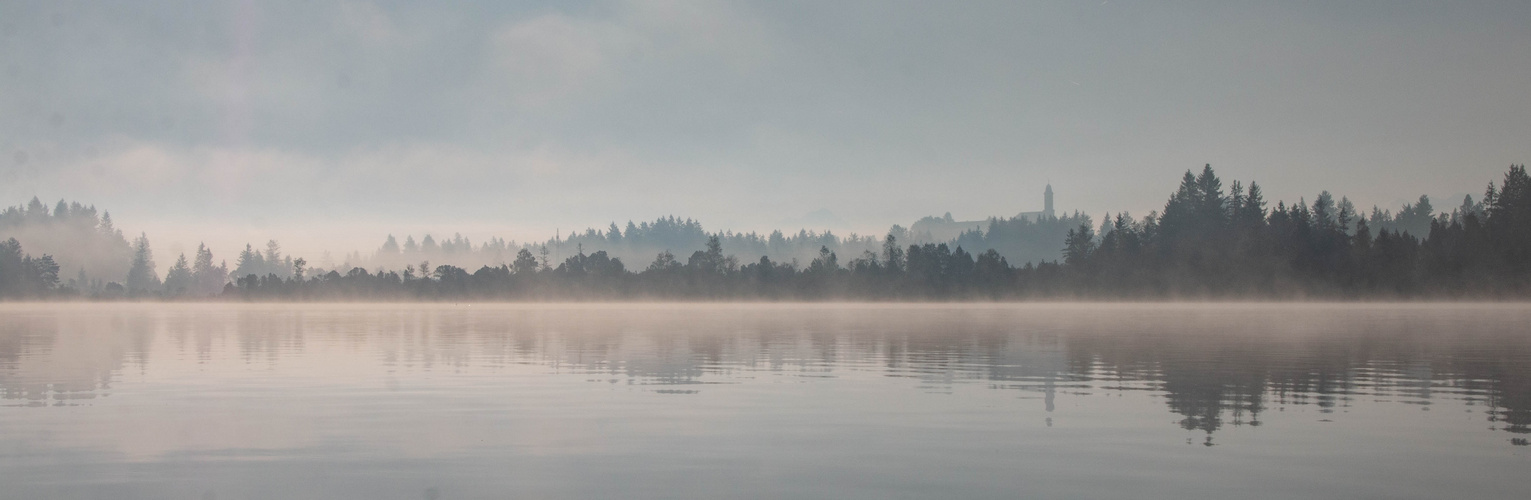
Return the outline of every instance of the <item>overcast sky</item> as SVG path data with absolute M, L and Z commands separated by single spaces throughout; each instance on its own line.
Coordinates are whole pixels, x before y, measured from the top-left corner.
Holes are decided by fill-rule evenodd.
M 224 258 L 244 242 L 276 238 L 297 252 L 371 250 L 388 233 L 494 235 L 523 241 L 573 229 L 672 214 L 700 219 L 708 229 L 762 230 L 835 216 L 837 231 L 875 232 L 934 213 L 974 219 L 1040 209 L 1042 187 L 1051 179 L 1059 209 L 1144 214 L 1161 206 L 1182 172 L 1210 162 L 1225 179 L 1258 180 L 1272 199 L 1294 200 L 1327 189 L 1363 205 L 1395 206 L 1425 193 L 1446 209 L 1531 156 L 1531 2 L 1018 2 L 434 2 L 302 1 L 85 2 L 0 0 L 0 202 L 68 198 L 110 209 L 123 229 L 147 232 L 160 250 L 175 252 L 207 239 Z

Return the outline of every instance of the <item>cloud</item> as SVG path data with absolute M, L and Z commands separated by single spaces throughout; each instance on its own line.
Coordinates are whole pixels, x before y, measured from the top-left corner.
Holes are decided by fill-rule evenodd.
M 7 191 L 38 190 L 46 196 L 55 193 L 112 207 L 126 205 L 182 214 L 181 218 L 238 218 L 250 212 L 297 217 L 321 206 L 325 212 L 360 216 L 478 219 L 497 217 L 489 214 L 522 212 L 541 218 L 592 210 L 621 217 L 621 206 L 633 206 L 627 198 L 634 193 L 654 193 L 674 190 L 728 192 L 733 179 L 707 174 L 713 167 L 677 165 L 656 165 L 618 150 L 571 150 L 548 145 L 488 149 L 441 142 L 410 142 L 372 147 L 361 147 L 337 154 L 320 155 L 299 150 L 243 146 L 180 146 L 121 138 L 90 155 L 79 154 L 45 158 Z
M 786 39 L 775 35 L 766 23 L 767 17 L 758 12 L 747 10 L 743 4 L 717 1 L 673 2 L 649 2 L 629 1 L 622 5 L 622 22 L 633 29 L 645 32 L 660 57 L 675 59 L 699 58 L 740 70 L 754 69 L 769 61 L 776 52 L 776 48 L 788 43 Z
M 615 85 L 618 72 L 617 65 L 625 59 L 641 57 L 645 51 L 644 40 L 631 31 L 611 22 L 574 19 L 561 14 L 549 14 L 532 19 L 508 24 L 492 35 L 494 66 L 518 104 L 525 106 L 541 106 L 551 104 L 569 96 L 597 91 Z
M 1209 9 L 1123 4 L 963 3 L 959 4 L 662 2 L 397 2 L 212 1 L 79 9 L 58 1 L 0 6 L 0 195 L 17 203 L 36 195 L 77 199 L 134 215 L 121 222 L 201 218 L 209 228 L 244 224 L 273 232 L 323 224 L 352 228 L 412 224 L 563 227 L 670 214 L 699 217 L 713 228 L 769 229 L 787 215 L 822 207 L 864 229 L 950 211 L 977 217 L 1031 209 L 1044 181 L 1053 180 L 1061 210 L 1146 212 L 1160 206 L 1180 172 L 1209 162 L 1229 179 L 1259 180 L 1270 197 L 1293 200 L 1325 188 L 1369 206 L 1434 190 L 1474 192 L 1511 162 L 1525 162 L 1530 102 L 1514 84 L 1531 76 L 1525 57 L 1527 5 L 1403 6 L 1384 12 L 1342 5 L 1267 5 Z
M 358 40 L 369 45 L 378 46 L 386 46 L 400 38 L 401 34 L 398 28 L 389 14 L 372 2 L 354 1 L 344 1 L 339 3 L 337 15 L 337 25 L 354 36 Z
M 586 101 L 598 100 L 625 86 L 630 87 L 652 77 L 666 79 L 697 72 L 705 67 L 724 67 L 736 72 L 756 68 L 769 56 L 772 42 L 765 29 L 747 14 L 720 2 L 629 2 L 620 4 L 611 15 L 578 17 L 556 12 L 506 23 L 490 34 L 493 74 L 520 106 L 541 107 L 577 98 Z

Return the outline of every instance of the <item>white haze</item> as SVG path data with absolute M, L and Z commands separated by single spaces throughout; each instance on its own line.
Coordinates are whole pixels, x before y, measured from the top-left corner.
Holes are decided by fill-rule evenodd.
M 162 265 L 206 240 L 221 260 L 274 237 L 291 253 L 372 251 L 388 233 L 540 241 L 562 232 L 672 214 L 700 219 L 709 230 L 767 230 L 825 209 L 844 227 L 814 228 L 867 234 L 949 211 L 964 220 L 1040 209 L 1040 188 L 1051 180 L 1062 211 L 1145 213 L 1160 206 L 1182 172 L 1210 162 L 1224 179 L 1259 180 L 1270 199 L 1296 200 L 1328 189 L 1361 205 L 1394 208 L 1424 193 L 1449 210 L 1512 164 L 1530 160 L 1531 2 L 1159 3 L 1135 2 L 428 2 L 77 2 L 0 0 L 0 202 L 68 198 L 109 210 L 125 233 L 148 232 Z

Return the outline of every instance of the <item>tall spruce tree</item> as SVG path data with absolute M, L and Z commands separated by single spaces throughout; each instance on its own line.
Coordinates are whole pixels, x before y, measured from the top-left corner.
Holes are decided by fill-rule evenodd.
M 129 291 L 140 292 L 158 290 L 162 286 L 156 272 L 151 248 L 146 234 L 142 233 L 133 243 L 133 257 L 130 269 L 125 281 L 125 285 Z

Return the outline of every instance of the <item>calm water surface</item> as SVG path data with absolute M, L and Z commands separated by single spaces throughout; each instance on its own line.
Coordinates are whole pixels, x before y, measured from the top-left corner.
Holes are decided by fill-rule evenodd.
M 293 305 L 0 304 L 0 498 L 246 499 L 673 498 L 1527 498 L 1531 484 L 1531 305 Z

